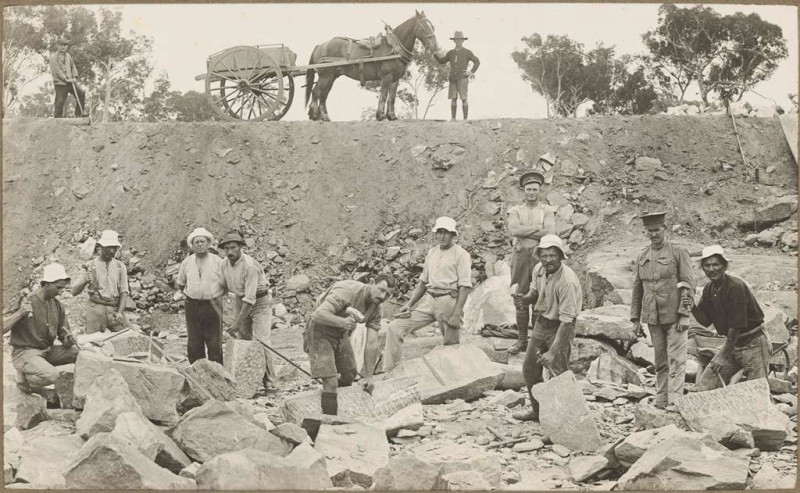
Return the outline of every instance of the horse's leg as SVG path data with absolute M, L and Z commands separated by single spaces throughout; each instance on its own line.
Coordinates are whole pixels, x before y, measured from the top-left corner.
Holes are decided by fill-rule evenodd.
M 391 121 L 397 120 L 397 117 L 395 113 L 395 105 L 396 95 L 399 83 L 399 80 L 395 80 L 395 81 L 391 83 L 388 93 L 387 110 L 387 119 Z
M 320 119 L 320 112 L 319 108 L 320 96 L 320 89 L 324 82 L 327 78 L 327 71 L 317 70 L 317 81 L 313 88 L 312 93 L 312 98 L 311 102 L 309 106 L 309 118 L 316 121 Z
M 320 119 L 327 122 L 330 121 L 330 118 L 327 111 L 327 98 L 332 88 L 334 82 L 339 75 L 336 71 L 332 71 L 330 77 L 326 79 L 325 83 L 320 89 Z
M 391 87 L 392 82 L 390 73 L 380 73 L 381 85 L 381 91 L 376 112 L 376 121 L 382 121 L 385 117 L 385 108 L 388 96 L 390 85 Z

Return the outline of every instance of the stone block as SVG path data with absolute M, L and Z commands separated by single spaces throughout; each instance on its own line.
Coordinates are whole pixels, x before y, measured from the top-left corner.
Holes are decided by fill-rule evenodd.
M 197 489 L 214 491 L 223 490 L 281 490 L 285 491 L 312 490 L 318 491 L 332 488 L 326 472 L 317 468 L 304 469 L 291 462 L 287 457 L 280 457 L 261 450 L 247 448 L 241 450 L 225 453 L 205 462 L 196 472 Z
M 440 404 L 449 399 L 461 399 L 468 401 L 479 398 L 484 391 L 494 389 L 503 378 L 503 373 L 494 367 L 488 356 L 475 345 L 466 344 L 458 346 L 441 346 L 420 357 L 400 362 L 389 374 L 389 377 L 409 377 L 418 383 L 422 404 Z
M 338 425 L 322 425 L 316 438 L 315 449 L 325 456 L 329 475 L 334 486 L 358 485 L 368 489 L 371 485 L 377 470 L 387 465 L 389 460 L 389 444 L 384 431 L 362 423 L 354 423 Z
M 73 435 L 41 436 L 28 441 L 19 451 L 19 460 L 16 470 L 16 480 L 30 484 L 32 488 L 43 489 L 61 489 L 65 488 L 64 470 L 77 455 L 84 443 L 80 436 Z
M 576 336 L 593 337 L 599 337 L 612 340 L 633 341 L 637 339 L 632 323 L 630 321 L 630 308 L 625 305 L 608 305 L 582 311 L 578 316 L 576 320 Z
M 675 405 L 688 426 L 692 430 L 710 433 L 720 443 L 734 445 L 741 442 L 739 437 L 742 433 L 751 434 L 756 447 L 764 451 L 779 450 L 787 435 L 790 424 L 789 418 L 773 406 L 770 396 L 770 390 L 767 380 L 762 378 L 743 382 L 723 388 L 685 395 L 677 399 Z
M 188 412 L 173 430 L 171 435 L 176 444 L 193 460 L 202 463 L 224 453 L 247 448 L 252 448 L 268 452 L 273 455 L 286 456 L 292 448 L 289 444 L 243 417 L 224 403 L 214 400 Z
M 608 458 L 598 455 L 588 455 L 574 458 L 570 461 L 569 468 L 570 477 L 577 482 L 584 482 L 590 480 L 607 467 L 609 463 Z
M 115 361 L 113 366 L 125 380 L 131 393 L 140 405 L 144 416 L 153 421 L 169 425 L 173 425 L 177 423 L 180 417 L 177 411 L 177 406 L 181 391 L 184 385 L 185 379 L 176 369 L 164 366 L 120 361 Z
M 442 490 L 444 486 L 442 479 L 442 468 L 427 463 L 417 458 L 413 453 L 404 452 L 388 460 L 388 464 L 375 472 L 373 484 L 374 489 L 378 491 L 427 491 Z
M 222 401 L 231 401 L 236 399 L 236 380 L 223 366 L 218 363 L 203 358 L 196 361 L 188 367 L 181 369 L 180 372 L 186 379 L 178 405 L 178 410 L 183 413 L 206 402 L 211 399 Z
M 75 375 L 75 364 L 68 364 L 55 367 L 55 369 L 59 372 L 59 376 L 54 385 L 55 390 L 58 396 L 61 409 L 72 409 L 74 402 L 74 393 L 73 391 Z
M 66 487 L 70 489 L 101 489 L 105 490 L 124 489 L 195 489 L 196 485 L 193 480 L 179 476 L 155 464 L 127 442 L 109 433 L 99 433 L 86 442 L 76 458 L 65 473 Z
M 40 423 L 48 419 L 46 408 L 47 402 L 45 398 L 37 394 L 30 394 L 16 390 L 15 395 L 16 404 L 15 406 L 16 418 L 13 424 L 21 430 L 26 430 L 34 427 Z
M 540 404 L 540 420 L 543 431 L 551 439 L 554 444 L 560 444 L 574 451 L 592 452 L 600 448 L 602 444 L 597 427 L 590 413 L 574 375 L 570 370 L 541 383 L 534 385 L 532 389 L 533 396 Z
M 75 364 L 73 392 L 74 396 L 73 406 L 77 409 L 83 409 L 85 400 L 89 389 L 96 379 L 105 374 L 113 367 L 113 360 L 109 357 L 97 352 L 87 350 L 79 351 Z
M 267 370 L 267 362 L 263 347 L 258 341 L 249 341 L 238 339 L 229 339 L 225 345 L 223 358 L 224 362 L 224 367 L 236 382 L 236 397 L 248 399 L 253 397 L 261 386 Z
M 128 412 L 142 413 L 141 408 L 129 390 L 127 384 L 120 374 L 112 367 L 103 375 L 99 376 L 88 389 L 83 407 L 83 412 L 76 423 L 76 430 L 82 438 L 87 439 L 101 432 L 111 432 L 116 425 L 116 420 L 119 415 Z
M 632 363 L 612 353 L 604 353 L 592 362 L 587 373 L 587 379 L 591 382 L 602 381 L 606 381 L 621 385 L 632 384 L 640 386 L 644 384 L 641 377 L 638 372 L 638 367 Z
M 158 438 L 153 429 L 153 425 L 145 418 L 141 414 L 133 412 L 127 412 L 117 416 L 115 427 L 111 432 L 114 436 L 126 441 L 132 446 L 149 459 L 154 461 L 159 452 L 163 449 L 163 445 Z

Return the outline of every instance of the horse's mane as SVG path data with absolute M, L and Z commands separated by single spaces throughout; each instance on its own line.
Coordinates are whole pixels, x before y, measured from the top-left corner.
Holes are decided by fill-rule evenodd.
M 416 14 L 402 23 L 396 28 L 394 30 L 398 37 L 403 37 L 407 34 L 410 29 L 413 29 L 416 23 L 417 18 Z

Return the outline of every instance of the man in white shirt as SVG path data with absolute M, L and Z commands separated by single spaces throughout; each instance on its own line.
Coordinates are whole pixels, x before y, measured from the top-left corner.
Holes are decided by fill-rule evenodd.
M 471 257 L 465 249 L 453 242 L 457 234 L 455 219 L 447 217 L 438 217 L 433 230 L 439 245 L 429 250 L 419 282 L 409 301 L 404 305 L 388 327 L 384 353 L 384 371 L 390 371 L 401 360 L 403 337 L 433 322 L 438 321 L 444 345 L 454 345 L 460 342 L 460 331 L 463 321 L 463 308 L 468 295 L 472 288 L 471 273 Z
M 222 343 L 222 297 L 224 293 L 221 269 L 223 261 L 219 256 L 209 253 L 209 247 L 214 243 L 214 236 L 203 227 L 194 229 L 188 236 L 187 242 L 194 252 L 183 260 L 180 266 L 176 283 L 185 296 L 185 314 L 187 330 L 187 353 L 190 364 L 203 358 L 223 364 Z

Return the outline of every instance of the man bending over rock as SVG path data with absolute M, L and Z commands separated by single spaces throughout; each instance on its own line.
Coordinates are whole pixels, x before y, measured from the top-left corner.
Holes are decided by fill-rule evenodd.
M 547 368 L 553 375 L 558 375 L 568 370 L 572 343 L 575 333 L 575 321 L 582 308 L 582 291 L 578 277 L 571 268 L 562 263 L 567 258 L 560 238 L 555 235 L 544 235 L 534 254 L 541 260 L 533 269 L 529 292 L 521 296 L 523 303 L 530 303 L 534 305 L 534 327 L 529 341 L 523 366 L 523 374 L 532 406 L 531 410 L 524 410 L 513 414 L 513 418 L 524 421 L 539 421 L 539 404 L 533 397 L 531 389 L 534 385 L 543 381 L 543 369 Z
M 68 321 L 63 307 L 57 297 L 69 284 L 70 279 L 62 265 L 54 263 L 44 267 L 39 289 L 30 294 L 19 310 L 4 320 L 3 333 L 11 331 L 12 362 L 20 377 L 19 388 L 29 393 L 55 383 L 60 374 L 54 367 L 76 362 L 78 350 L 74 336 L 70 333 Z M 56 337 L 61 341 L 61 345 L 53 345 Z
M 749 380 L 767 377 L 772 348 L 771 342 L 764 330 L 764 314 L 750 289 L 742 279 L 728 275 L 726 271 L 730 260 L 720 245 L 713 245 L 703 249 L 700 261 L 702 269 L 711 282 L 704 287 L 699 303 L 690 310 L 698 322 L 706 328 L 712 323 L 719 334 L 727 337 L 724 346 L 709 363 L 698 380 L 698 389 L 704 391 L 722 387 L 721 380 L 728 381 L 737 372 L 744 369 L 744 376 Z M 683 302 L 692 306 L 693 301 L 692 297 L 684 297 Z
M 323 385 L 321 404 L 323 414 L 334 415 L 338 414 L 338 387 L 351 385 L 357 374 L 357 365 L 350 341 L 350 335 L 360 321 L 365 323 L 367 328 L 367 340 L 364 361 L 364 389 L 371 393 L 372 389 L 372 380 L 378 356 L 378 333 L 381 327 L 381 303 L 388 299 L 396 285 L 394 278 L 382 274 L 376 276 L 372 284 L 367 285 L 354 280 L 345 280 L 336 282 L 318 298 L 316 306 L 304 336 L 304 348 L 309 356 L 312 377 L 322 379 Z

